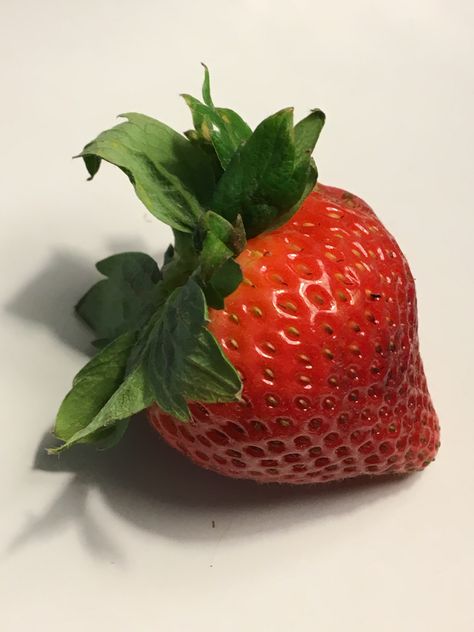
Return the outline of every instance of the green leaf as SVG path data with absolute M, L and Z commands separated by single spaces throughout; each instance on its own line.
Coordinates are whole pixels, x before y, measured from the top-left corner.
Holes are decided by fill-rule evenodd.
M 295 137 L 296 159 L 295 163 L 297 167 L 301 165 L 308 166 L 311 155 L 314 149 L 325 122 L 325 115 L 320 109 L 313 109 L 309 115 L 297 123 L 295 127 Z
M 210 78 L 209 71 L 207 65 L 202 64 L 205 72 L 203 84 L 202 89 L 202 97 L 205 104 L 213 108 L 214 106 L 211 95 L 210 84 Z
M 97 263 L 95 268 L 107 278 L 100 281 L 93 286 L 77 304 L 76 309 L 78 316 L 91 327 L 98 337 L 99 347 L 129 330 L 140 326 L 156 308 L 159 299 L 158 284 L 161 280 L 161 274 L 157 264 L 151 257 L 143 253 L 135 252 L 128 252 L 111 256 Z
M 211 206 L 218 211 L 232 224 L 240 212 L 248 236 L 255 236 L 283 211 L 288 209 L 295 195 L 291 189 L 295 158 L 295 148 L 293 124 L 293 109 L 286 108 L 264 120 L 256 129 L 250 138 L 235 154 L 228 168 L 217 185 Z
M 208 151 L 211 143 L 223 169 L 227 167 L 238 147 L 248 139 L 252 133 L 250 128 L 240 116 L 232 110 L 227 108 L 216 108 L 211 97 L 209 69 L 203 64 L 205 71 L 202 93 L 204 103 L 186 93 L 182 95 L 192 112 L 195 133 L 187 132 L 187 136 L 195 142 L 199 142 L 202 148 Z
M 126 419 L 149 406 L 154 400 L 144 373 L 143 366 L 140 362 L 127 376 L 126 372 L 129 355 L 135 342 L 135 334 L 127 333 L 116 339 L 89 362 L 77 375 L 73 382 L 73 387 L 64 400 L 58 412 L 54 434 L 65 443 L 52 452 L 59 452 L 76 443 L 82 443 L 100 439 L 100 432 L 113 427 L 117 421 Z
M 155 328 L 151 335 L 146 358 L 146 372 L 157 402 L 164 411 L 183 421 L 189 420 L 190 416 L 188 405 L 189 401 L 210 402 L 220 402 L 233 401 L 239 397 L 242 385 L 237 372 L 224 355 L 218 343 L 206 327 L 207 317 L 205 298 L 200 286 L 191 278 L 184 286 L 176 290 L 168 299 Z
M 201 204 L 206 205 L 214 187 L 214 176 L 210 159 L 200 148 L 161 122 L 140 114 L 130 113 L 123 115 L 128 120 L 101 134 L 84 148 L 80 155 L 83 157 L 91 178 L 96 174 L 103 159 L 119 167 L 129 176 L 138 196 L 151 213 L 173 228 L 186 232 L 191 232 L 202 212 Z
M 256 129 L 251 137 L 235 154 L 229 166 L 219 181 L 214 194 L 211 206 L 232 223 L 235 219 L 237 213 L 241 213 L 247 235 L 251 237 L 282 224 L 288 220 L 315 185 L 317 174 L 311 155 L 324 123 L 324 114 L 319 110 L 314 110 L 293 128 L 293 113 L 291 108 L 287 108 L 265 119 Z

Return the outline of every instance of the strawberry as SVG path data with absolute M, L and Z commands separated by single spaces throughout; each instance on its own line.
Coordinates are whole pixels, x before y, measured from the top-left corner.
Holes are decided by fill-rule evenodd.
M 152 258 L 141 253 L 121 253 L 96 264 L 103 277 L 79 302 L 76 312 L 97 334 L 98 355 L 78 374 L 58 413 L 55 434 L 64 442 L 56 452 L 82 441 L 109 447 L 122 437 L 132 414 L 145 409 L 151 423 L 167 442 L 200 465 L 228 476 L 267 482 L 309 483 L 388 473 L 405 473 L 422 469 L 434 459 L 439 445 L 439 425 L 427 388 L 418 346 L 416 299 L 413 277 L 398 245 L 365 201 L 345 191 L 316 183 L 317 171 L 311 155 L 326 117 L 316 109 L 294 127 L 291 107 L 266 118 L 253 132 L 235 111 L 214 107 L 206 68 L 202 102 L 184 94 L 196 127 L 182 136 L 155 120 L 136 114 L 126 114 L 127 121 L 95 138 L 81 153 L 92 179 L 104 159 L 120 167 L 129 177 L 146 208 L 173 228 L 176 243 L 168 249 L 161 270 Z
M 186 425 L 161 412 L 156 405 L 147 410 L 150 421 L 169 443 L 201 465 L 225 475 L 267 481 L 302 483 L 333 480 L 366 474 L 403 473 L 421 469 L 433 460 L 439 444 L 439 426 L 427 388 L 418 346 L 415 285 L 407 263 L 396 242 L 363 200 L 337 188 L 318 185 L 287 225 L 251 239 L 238 259 L 245 276 L 244 282 L 226 299 L 224 310 L 211 312 L 210 328 L 241 375 L 244 386 L 242 404 L 192 405 L 193 422 Z

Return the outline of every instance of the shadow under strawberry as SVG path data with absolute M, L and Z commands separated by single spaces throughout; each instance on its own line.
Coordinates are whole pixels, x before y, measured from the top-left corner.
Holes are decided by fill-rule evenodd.
M 166 444 L 149 426 L 144 417 L 139 416 L 132 421 L 127 432 L 127 440 L 102 453 L 88 446 L 79 446 L 74 450 L 53 458 L 46 453 L 46 448 L 51 446 L 51 434 L 47 431 L 38 447 L 32 468 L 46 472 L 69 472 L 72 476 L 61 492 L 45 510 L 25 527 L 10 545 L 10 553 L 33 539 L 53 537 L 55 533 L 73 523 L 78 527 L 85 547 L 94 557 L 123 562 L 126 556 L 112 534 L 105 530 L 94 517 L 89 502 L 90 492 L 98 492 L 105 503 L 120 519 L 157 536 L 180 541 L 219 541 L 223 539 L 236 539 L 274 530 L 286 531 L 301 526 L 305 521 L 323 519 L 361 509 L 390 495 L 401 492 L 414 483 L 419 475 L 354 479 L 341 482 L 300 486 L 256 483 L 252 481 L 227 478 L 198 467 Z

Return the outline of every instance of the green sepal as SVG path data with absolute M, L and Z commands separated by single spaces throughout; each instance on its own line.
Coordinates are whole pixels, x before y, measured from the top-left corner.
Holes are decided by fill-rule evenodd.
M 226 169 L 238 147 L 246 141 L 251 135 L 251 129 L 237 113 L 228 108 L 216 108 L 211 97 L 209 69 L 203 64 L 205 72 L 202 90 L 203 103 L 190 95 L 186 94 L 182 95 L 191 110 L 195 132 L 187 132 L 187 136 L 196 143 L 200 143 L 203 148 L 207 146 L 207 152 L 211 144 L 219 160 L 222 169 Z
M 164 124 L 152 118 L 134 112 L 122 115 L 128 120 L 102 133 L 93 141 L 85 146 L 79 156 L 83 157 L 91 179 L 97 173 L 102 159 L 120 167 L 128 176 L 135 188 L 137 195 L 151 213 L 163 222 L 176 229 L 186 232 L 192 231 L 202 212 L 202 205 L 206 205 L 214 187 L 214 175 L 210 159 L 200 148 Z
M 157 297 L 157 286 L 161 279 L 161 273 L 157 264 L 152 257 L 140 252 L 128 252 L 114 255 L 102 260 L 96 264 L 97 270 L 107 278 L 99 281 L 86 293 L 76 306 L 76 311 L 80 318 L 94 331 L 98 338 L 95 344 L 101 347 L 122 334 L 141 325 L 146 322 L 156 307 Z
M 233 401 L 239 398 L 242 386 L 237 372 L 224 355 L 219 345 L 207 328 L 207 311 L 205 298 L 202 290 L 192 278 L 184 286 L 174 291 L 168 299 L 157 323 L 151 333 L 146 356 L 146 372 L 157 402 L 162 410 L 183 421 L 188 421 L 190 417 L 188 402 L 218 402 Z
M 135 334 L 130 332 L 119 337 L 96 355 L 75 377 L 72 388 L 63 401 L 57 415 L 54 432 L 57 438 L 65 442 L 50 452 L 57 453 L 76 443 L 86 443 L 100 439 L 99 432 L 113 427 L 117 421 L 126 419 L 152 404 L 153 397 L 146 380 L 142 365 L 138 365 L 127 375 L 128 358 L 136 340 Z

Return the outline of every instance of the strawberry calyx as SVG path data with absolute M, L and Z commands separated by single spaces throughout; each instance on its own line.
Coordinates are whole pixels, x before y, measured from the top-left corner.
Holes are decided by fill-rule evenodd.
M 96 267 L 104 277 L 89 290 L 76 306 L 77 315 L 96 333 L 95 345 L 100 351 L 78 374 L 58 413 L 54 434 L 64 443 L 51 451 L 58 452 L 76 443 L 97 443 L 103 447 L 111 445 L 121 438 L 131 416 L 156 402 L 162 410 L 185 422 L 191 418 L 187 402 L 225 402 L 240 399 L 242 385 L 239 376 L 208 329 L 208 308 L 223 309 L 225 297 L 235 290 L 243 279 L 236 258 L 245 246 L 247 239 L 283 224 L 293 215 L 316 184 L 317 170 L 311 155 L 324 123 L 324 114 L 317 108 L 294 126 L 292 108 L 285 108 L 266 118 L 253 131 L 237 113 L 230 109 L 215 107 L 211 96 L 209 70 L 205 67 L 201 101 L 189 95 L 182 95 L 191 111 L 194 128 L 182 135 L 155 119 L 136 113 L 122 115 L 125 121 L 103 132 L 80 152 L 91 179 L 97 174 L 103 160 L 119 167 L 128 177 L 138 196 L 150 213 L 172 228 L 175 242 L 167 249 L 161 269 L 149 255 L 131 252 L 118 254 L 99 262 Z

